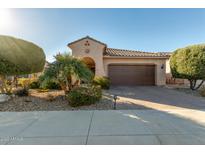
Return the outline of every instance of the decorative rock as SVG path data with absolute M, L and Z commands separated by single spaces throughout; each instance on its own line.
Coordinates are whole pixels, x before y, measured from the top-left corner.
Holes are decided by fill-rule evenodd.
M 9 100 L 10 98 L 11 97 L 5 94 L 0 94 L 0 103 L 2 103 Z

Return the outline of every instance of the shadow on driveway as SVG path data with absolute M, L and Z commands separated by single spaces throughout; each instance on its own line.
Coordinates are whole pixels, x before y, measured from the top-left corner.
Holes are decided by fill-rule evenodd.
M 157 109 L 159 106 L 159 109 L 163 108 L 170 109 L 191 109 L 202 110 L 202 112 L 205 108 L 205 99 L 187 94 L 174 90 L 169 89 L 164 87 L 149 86 L 145 86 L 125 87 L 121 87 L 123 86 L 117 87 L 111 87 L 111 89 L 107 91 L 106 90 L 107 95 L 118 95 L 120 99 L 118 101 L 119 108 L 122 105 L 130 107 L 129 109 L 134 109 L 136 104 L 136 107 L 137 105 L 144 106 L 144 109 L 149 108 Z
M 117 109 L 141 109 L 145 110 L 147 109 L 151 109 L 168 113 L 183 117 L 184 118 L 190 119 L 196 122 L 201 123 L 205 123 L 205 99 L 195 96 L 187 94 L 177 91 L 169 89 L 163 87 L 149 86 L 137 86 L 135 87 L 112 87 L 108 92 L 107 90 L 107 94 L 111 95 L 115 94 L 118 95 L 119 99 L 117 102 Z

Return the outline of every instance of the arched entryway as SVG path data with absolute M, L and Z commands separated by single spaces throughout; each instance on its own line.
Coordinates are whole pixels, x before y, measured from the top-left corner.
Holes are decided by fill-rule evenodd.
M 95 62 L 92 58 L 88 57 L 84 57 L 83 60 L 90 70 L 95 74 Z

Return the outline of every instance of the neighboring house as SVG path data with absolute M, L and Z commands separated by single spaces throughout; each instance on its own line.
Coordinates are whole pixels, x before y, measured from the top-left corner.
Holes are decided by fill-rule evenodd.
M 106 76 L 110 78 L 112 85 L 122 85 L 126 86 L 133 85 L 155 85 L 160 86 L 166 84 L 166 69 L 170 67 L 165 65 L 169 65 L 168 61 L 171 53 L 163 52 L 147 52 L 128 50 L 117 49 L 109 48 L 106 44 L 92 38 L 88 36 L 85 37 L 70 43 L 67 46 L 71 48 L 73 56 L 83 58 L 83 59 L 90 69 L 94 72 L 96 76 Z

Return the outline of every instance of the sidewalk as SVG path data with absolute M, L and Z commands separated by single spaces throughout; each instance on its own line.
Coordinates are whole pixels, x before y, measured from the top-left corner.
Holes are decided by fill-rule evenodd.
M 61 111 L 39 112 L 0 112 L 0 144 L 205 144 L 205 124 L 196 122 L 175 115 L 168 112 L 164 112 L 153 110 L 139 110 L 99 111 Z M 177 111 L 181 113 L 186 111 Z

